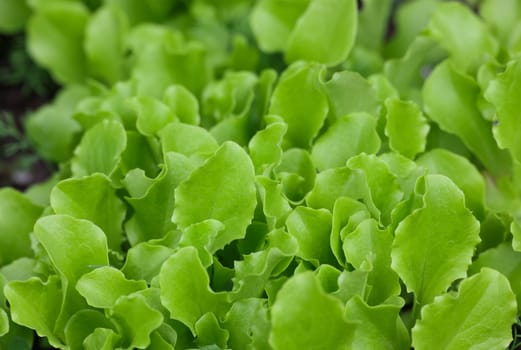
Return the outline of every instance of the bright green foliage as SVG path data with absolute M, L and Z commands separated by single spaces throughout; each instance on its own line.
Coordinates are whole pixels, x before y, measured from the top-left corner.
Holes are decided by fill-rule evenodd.
M 362 152 L 369 153 L 376 153 L 380 147 L 380 139 L 376 131 L 376 119 L 372 116 L 366 113 L 353 113 L 337 119 L 335 123 L 331 125 L 327 131 L 317 139 L 313 146 L 312 153 L 313 161 L 319 170 L 325 170 L 329 168 L 341 167 L 352 157 Z
M 107 236 L 109 248 L 117 251 L 121 249 L 122 235 L 122 224 L 126 210 L 124 204 L 117 196 L 115 190 L 106 176 L 99 174 L 100 173 L 78 179 L 70 179 L 62 181 L 53 188 L 50 199 L 52 208 L 56 214 L 63 214 L 72 216 L 76 218 L 89 220 L 102 229 Z
M 127 280 L 121 271 L 109 266 L 105 266 L 96 269 L 91 272 L 84 274 L 76 284 L 76 288 L 81 295 L 86 299 L 88 304 L 97 308 L 110 308 L 114 306 L 118 298 L 122 295 L 128 295 L 132 293 L 147 288 L 145 281 L 135 281 Z
M 80 143 L 75 150 L 71 166 L 74 174 L 78 177 L 100 172 L 109 176 L 115 171 L 120 161 L 121 155 L 126 146 L 126 133 L 120 122 L 104 120 L 87 131 L 84 135 Z
M 264 174 L 269 172 L 273 167 L 278 165 L 282 157 L 282 151 L 281 146 L 283 137 L 287 130 L 286 124 L 277 122 L 271 124 L 253 136 L 249 144 L 249 150 L 250 156 L 255 166 L 256 174 Z
M 451 292 L 438 297 L 429 305 L 422 309 L 422 319 L 413 327 L 412 339 L 413 345 L 417 350 L 428 349 L 504 349 L 510 341 L 511 336 L 509 331 L 509 327 L 516 317 L 516 304 L 515 297 L 506 278 L 495 270 L 485 268 L 479 273 L 461 282 L 457 295 Z
M 101 350 L 107 350 L 114 349 L 119 339 L 117 335 L 112 329 L 102 328 L 96 328 L 90 335 L 86 337 L 83 343 L 85 348 L 85 349 L 92 350 L 98 349 Z
M 84 33 L 89 17 L 88 9 L 81 2 L 67 1 L 52 1 L 49 5 L 38 7 L 35 15 L 30 18 L 28 25 L 28 49 L 38 63 L 50 70 L 56 80 L 64 84 L 79 83 L 84 81 L 86 77 L 87 65 L 85 53 L 82 46 Z
M 51 105 L 47 105 L 30 115 L 26 121 L 26 129 L 28 137 L 38 150 L 39 154 L 45 159 L 57 162 L 63 162 L 69 159 L 72 155 L 77 142 L 76 138 L 81 129 L 79 123 L 71 117 L 78 102 L 89 95 L 89 89 L 82 86 L 72 86 L 62 90 Z
M 116 327 L 124 339 L 123 346 L 128 349 L 135 348 L 145 348 L 151 343 L 150 334 L 163 323 L 163 317 L 161 313 L 147 303 L 146 299 L 142 295 L 136 294 L 132 294 L 127 296 L 123 296 L 117 299 L 115 305 L 109 312 L 110 319 L 116 324 Z
M 316 0 L 310 2 L 306 10 L 296 23 L 294 28 L 288 39 L 286 55 L 287 62 L 293 62 L 299 60 L 315 61 L 333 66 L 340 63 L 346 59 L 354 43 L 355 39 L 357 24 L 356 0 Z M 328 18 L 327 22 L 322 21 L 324 17 Z
M 346 306 L 345 312 L 348 319 L 355 319 L 360 322 L 355 331 L 353 338 L 353 343 L 352 347 L 358 349 L 394 349 L 396 350 L 408 348 L 410 342 L 408 333 L 399 315 L 399 311 L 404 303 L 399 299 L 394 303 L 387 303 L 376 306 L 368 306 L 358 295 L 349 300 Z
M 74 314 L 69 320 L 64 330 L 66 342 L 73 348 L 81 348 L 84 340 L 97 328 L 112 328 L 114 327 L 102 312 L 90 309 L 83 309 Z
M 473 251 L 479 240 L 479 223 L 465 206 L 463 194 L 449 178 L 439 175 L 427 175 L 417 182 L 416 194 L 422 196 L 422 207 L 415 210 L 400 223 L 396 230 L 391 254 L 392 260 L 392 268 L 396 271 L 407 287 L 408 291 L 415 293 L 416 302 L 422 306 L 433 301 L 434 297 L 447 289 L 454 280 L 465 277 L 466 271 L 470 264 Z
M 325 293 L 315 276 L 310 271 L 296 275 L 286 282 L 278 294 L 276 301 L 272 307 L 272 332 L 269 340 L 274 349 L 344 349 L 350 347 L 353 334 L 354 325 L 346 321 L 343 316 L 343 306 L 341 302 Z
M 270 330 L 267 311 L 267 306 L 262 299 L 252 298 L 236 301 L 226 315 L 226 319 L 223 325 L 230 333 L 229 345 L 231 348 L 246 349 L 250 346 L 262 349 L 269 349 L 269 345 L 267 342 L 268 335 Z
M 389 169 L 383 161 L 375 156 L 362 153 L 352 158 L 347 162 L 347 166 L 356 174 L 366 182 L 370 192 L 370 198 L 379 211 L 378 219 L 387 224 L 390 220 L 390 213 L 402 198 L 403 194 L 399 187 L 399 183 L 394 175 L 390 173 Z
M 317 135 L 325 120 L 329 108 L 325 94 L 318 86 L 319 76 L 323 67 L 316 64 L 301 62 L 297 62 L 290 66 L 281 76 L 280 80 L 273 93 L 270 106 L 269 113 L 281 116 L 288 126 L 286 134 L 286 139 L 289 145 L 296 147 L 308 148 L 312 141 Z
M 197 125 L 200 121 L 198 101 L 194 95 L 182 85 L 171 85 L 165 92 L 163 100 L 172 110 L 177 118 L 184 123 Z
M 158 132 L 175 119 L 173 111 L 163 103 L 147 96 L 143 96 L 133 99 L 133 103 L 137 113 L 137 120 L 136 127 L 141 134 L 148 136 L 152 136 Z
M 170 123 L 160 131 L 162 149 L 165 154 L 169 152 L 177 152 L 196 161 L 204 160 L 218 149 L 218 144 L 212 135 L 206 130 L 200 127 L 181 123 Z
M 0 213 L 3 213 L 0 217 L 0 245 L 0 266 L 5 265 L 20 257 L 32 255 L 31 244 L 29 235 L 32 230 L 32 227 L 42 212 L 42 208 L 34 204 L 27 198 L 20 193 L 10 188 L 4 188 L 0 190 Z
M 342 71 L 334 73 L 330 80 L 324 82 L 324 88 L 327 94 L 330 107 L 330 116 L 334 119 L 342 117 L 355 112 L 366 112 L 371 114 L 375 114 L 378 108 L 377 96 L 374 90 L 367 80 L 362 77 L 359 73 L 350 71 Z
M 172 318 L 186 324 L 195 335 L 197 321 L 208 312 L 212 312 L 218 315 L 223 315 L 227 308 L 226 298 L 224 294 L 216 293 L 211 290 L 209 286 L 209 279 L 207 273 L 198 257 L 196 248 L 190 247 L 186 247 L 181 249 L 173 255 L 164 263 L 159 276 L 161 289 L 161 300 L 163 304 L 168 310 Z
M 122 79 L 126 75 L 124 70 L 125 66 L 124 57 L 125 41 L 128 28 L 127 18 L 115 7 L 111 6 L 106 6 L 98 10 L 90 19 L 87 25 L 85 36 L 85 51 L 88 67 L 91 74 L 95 77 L 111 85 Z
M 135 280 L 144 280 L 150 283 L 154 277 L 158 275 L 163 262 L 168 259 L 173 252 L 173 249 L 160 245 L 155 245 L 145 242 L 143 242 L 129 249 L 125 263 L 121 270 L 127 278 Z
M 30 15 L 30 9 L 28 5 L 26 0 L 21 1 L 19 0 L 8 0 L 0 2 L 0 31 L 4 33 L 13 33 L 19 31 L 24 28 L 28 19 Z
M 190 161 L 184 156 L 178 153 L 170 152 L 166 154 L 162 171 L 151 183 L 143 196 L 128 198 L 127 200 L 129 204 L 134 210 L 132 217 L 127 222 L 125 226 L 130 243 L 134 245 L 140 242 L 165 236 L 169 231 L 174 229 L 175 225 L 171 222 L 171 218 L 176 201 L 174 190 L 178 185 L 190 175 L 194 167 Z
M 424 167 L 432 174 L 440 174 L 448 177 L 464 192 L 466 205 L 472 211 L 475 216 L 479 218 L 483 217 L 484 212 L 485 186 L 484 180 L 475 166 L 466 159 L 456 154 L 443 149 L 434 149 L 417 158 L 417 164 Z
M 507 243 L 504 243 L 496 247 L 488 250 L 480 255 L 478 259 L 470 266 L 469 271 L 470 274 L 478 273 L 482 268 L 490 268 L 500 272 L 506 277 L 508 278 L 511 287 L 517 298 L 518 310 L 521 306 L 521 253 L 513 250 L 511 245 Z
M 485 0 L 481 5 L 480 10 L 480 14 L 491 28 L 493 33 L 505 48 L 514 55 L 521 50 L 521 27 L 519 23 L 519 18 L 521 18 L 521 7 L 518 1 L 512 0 Z
M 492 135 L 491 126 L 482 116 L 475 103 L 479 93 L 479 89 L 474 79 L 456 70 L 450 61 L 444 61 L 435 68 L 426 81 L 422 93 L 426 112 L 431 119 L 438 123 L 441 129 L 458 136 L 468 148 L 494 175 L 503 173 L 508 165 L 508 155 L 500 151 Z
M 252 14 L 251 21 L 252 28 L 261 47 L 267 51 L 284 51 L 287 62 L 302 60 L 314 61 L 331 65 L 335 65 L 345 60 L 355 41 L 357 23 L 356 2 L 352 0 L 345 1 L 327 0 L 300 0 L 284 3 L 271 0 L 263 0 L 257 4 Z M 327 22 L 322 21 L 324 17 L 328 18 Z
M 255 195 L 254 170 L 250 159 L 244 151 L 234 143 L 228 142 L 221 146 L 213 156 L 202 166 L 194 171 L 187 180 L 180 184 L 175 191 L 176 202 L 173 219 L 182 229 L 194 224 L 209 219 L 214 219 L 220 221 L 225 225 L 225 229 L 215 238 L 214 247 L 218 249 L 235 239 L 244 237 L 247 226 L 251 221 L 256 200 Z
M 32 146 L 53 173 L 49 179 L 26 190 L 0 189 L 0 349 L 47 348 L 101 350 L 243 349 L 247 350 L 336 349 L 514 349 L 519 338 L 511 328 L 521 311 L 521 147 L 519 131 L 520 98 L 521 6 L 517 0 L 415 1 L 369 0 L 232 0 L 228 1 L 116 0 L 0 0 L 0 31 L 27 38 L 28 54 L 62 86 L 52 102 L 30 113 L 23 126 L 27 136 L 0 122 L 0 139 Z M 16 49 L 7 56 L 18 71 L 28 64 Z M 0 80 L 10 72 L 0 68 Z
M 387 111 L 386 119 L 387 118 L 385 131 L 389 139 L 389 145 L 391 149 L 413 159 L 415 155 L 424 151 L 426 144 L 426 137 L 429 131 L 429 126 L 419 107 L 415 103 L 407 101 L 401 101 L 397 99 L 388 99 L 385 103 Z
M 315 209 L 303 207 L 298 207 L 287 217 L 286 224 L 289 234 L 295 237 L 299 248 L 297 252 L 297 256 L 312 262 L 316 265 L 332 263 L 333 259 L 332 253 L 329 247 L 329 236 L 331 229 L 331 215 L 327 210 L 321 209 Z
M 486 97 L 496 106 L 496 111 L 497 125 L 494 127 L 493 132 L 499 146 L 509 150 L 513 158 L 519 162 L 521 161 L 521 144 L 519 132 L 519 113 L 520 103 L 515 93 L 521 86 L 521 61 L 518 59 L 509 63 L 504 73 L 498 75 L 496 79 L 491 82 L 486 92 Z
M 372 219 L 367 219 L 359 224 L 354 231 L 347 234 L 343 239 L 343 248 L 346 260 L 358 270 L 364 271 L 368 272 L 367 287 L 367 303 L 370 305 L 378 305 L 384 303 L 389 297 L 399 295 L 400 289 L 397 275 L 391 268 L 391 259 L 390 254 L 391 250 L 392 238 L 391 234 L 387 231 L 378 229 L 377 222 Z
M 441 47 L 448 51 L 451 57 L 457 66 L 463 70 L 474 70 L 483 61 L 495 57 L 498 51 L 498 45 L 497 41 L 494 37 L 487 29 L 484 23 L 476 16 L 472 12 L 469 8 L 455 2 L 439 5 L 432 15 L 431 21 L 428 27 L 428 32 L 435 40 L 439 42 Z M 461 28 L 467 29 L 461 32 Z
M 59 315 L 62 296 L 62 292 L 60 289 L 60 280 L 56 277 L 51 277 L 45 284 L 39 278 L 32 278 L 25 281 L 15 281 L 6 286 L 4 290 L 6 297 L 10 301 L 11 313 L 14 322 L 36 330 L 39 336 L 48 338 L 50 345 L 59 346 L 62 344 L 54 330 L 56 321 Z

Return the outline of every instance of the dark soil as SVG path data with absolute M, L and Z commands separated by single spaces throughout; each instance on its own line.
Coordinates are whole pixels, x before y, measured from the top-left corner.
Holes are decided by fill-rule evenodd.
M 39 158 L 31 146 L 30 142 L 25 135 L 24 128 L 24 121 L 28 113 L 47 103 L 52 99 L 58 88 L 46 71 L 37 66 L 31 59 L 24 48 L 25 40 L 23 35 L 6 36 L 0 35 L 0 187 L 9 186 L 22 190 L 33 184 L 46 179 L 50 174 L 51 166 Z

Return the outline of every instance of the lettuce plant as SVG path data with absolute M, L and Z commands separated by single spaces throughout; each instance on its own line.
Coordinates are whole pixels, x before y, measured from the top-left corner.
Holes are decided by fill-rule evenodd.
M 30 54 L 64 86 L 54 101 L 32 114 L 26 124 L 27 135 L 42 156 L 60 167 L 52 178 L 22 193 L 5 187 L 0 192 L 0 349 L 30 349 L 33 343 L 60 349 L 419 349 L 505 349 L 512 340 L 511 329 L 518 316 L 521 303 L 521 145 L 519 141 L 521 6 L 517 0 L 476 0 L 473 7 L 460 2 L 428 0 L 405 1 L 351 0 L 117 1 L 5 1 L 10 21 L 0 14 L 0 28 L 6 32 L 26 28 Z

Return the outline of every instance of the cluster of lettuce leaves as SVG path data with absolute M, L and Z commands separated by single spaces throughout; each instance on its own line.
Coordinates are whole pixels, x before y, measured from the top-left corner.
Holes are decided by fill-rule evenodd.
M 460 2 L 425 0 L 408 1 L 356 0 L 104 0 L 4 0 L 0 2 L 0 29 L 5 32 L 26 31 L 28 52 L 64 86 L 54 101 L 30 115 L 25 129 L 41 156 L 59 165 L 54 177 L 23 192 L 0 188 L 0 349 L 30 349 L 35 340 L 57 349 L 281 349 L 505 349 L 512 339 L 511 330 L 521 307 L 521 4 L 516 0 L 481 0 L 465 5 Z

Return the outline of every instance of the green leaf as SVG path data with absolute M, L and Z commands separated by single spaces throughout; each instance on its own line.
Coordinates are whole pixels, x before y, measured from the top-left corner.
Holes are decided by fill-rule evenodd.
M 185 228 L 193 224 L 209 219 L 215 219 L 225 224 L 225 229 L 215 239 L 214 246 L 217 250 L 236 239 L 243 238 L 246 232 L 246 228 L 251 221 L 256 203 L 256 196 L 254 170 L 250 158 L 236 143 L 226 142 L 218 150 L 204 165 L 194 171 L 189 178 L 178 186 L 175 191 L 176 202 L 172 220 L 181 228 Z
M 351 158 L 346 165 L 355 172 L 360 173 L 367 183 L 367 185 L 370 190 L 371 200 L 378 209 L 380 213 L 377 218 L 385 224 L 390 222 L 391 213 L 398 203 L 403 197 L 403 193 L 400 188 L 397 178 L 391 173 L 384 161 L 374 155 L 368 155 L 363 153 Z
M 146 281 L 139 281 L 127 280 L 121 271 L 110 266 L 103 266 L 83 275 L 78 281 L 76 285 L 77 290 L 87 301 L 88 305 L 98 308 L 113 308 L 118 298 L 123 295 L 128 295 L 134 292 L 147 288 Z
M 324 83 L 323 86 L 328 98 L 330 109 L 329 113 L 333 120 L 357 112 L 366 112 L 370 114 L 375 114 L 379 106 L 377 99 L 376 92 L 368 81 L 362 76 L 359 73 L 345 70 L 346 71 L 335 72 L 329 81 Z
M 74 314 L 68 321 L 64 330 L 66 344 L 72 349 L 82 349 L 83 343 L 86 338 L 97 329 L 108 328 L 112 328 L 114 327 L 102 312 L 89 309 L 83 309 Z
M 146 241 L 163 237 L 171 230 L 176 227 L 171 220 L 177 198 L 174 194 L 177 186 L 190 176 L 194 168 L 192 162 L 184 156 L 177 153 L 170 152 L 165 155 L 164 166 L 161 173 L 156 177 L 143 196 L 135 198 L 127 198 L 127 201 L 133 209 L 133 214 L 125 226 L 129 242 L 133 245 Z
M 356 0 L 315 0 L 310 2 L 309 6 L 296 23 L 294 28 L 289 36 L 287 44 L 286 59 L 289 63 L 300 60 L 314 61 L 326 64 L 332 66 L 339 64 L 346 59 L 354 44 L 356 36 L 358 17 Z M 329 19 L 324 22 L 324 18 Z
M 520 52 L 521 46 L 521 28 L 519 20 L 521 17 L 521 8 L 519 3 L 515 0 L 485 0 L 480 4 L 479 11 L 480 16 L 486 21 L 491 31 L 508 51 L 513 56 Z
M 34 204 L 21 193 L 11 188 L 1 188 L 0 193 L 0 221 L 0 266 L 6 265 L 19 258 L 25 256 L 32 256 L 33 252 L 31 246 L 30 234 L 36 221 L 42 213 L 43 208 Z
M 0 337 L 1 337 L 9 332 L 9 319 L 7 313 L 2 309 L 0 309 Z
M 389 138 L 389 145 L 392 150 L 398 152 L 407 157 L 413 159 L 415 155 L 424 151 L 427 140 L 426 138 L 430 128 L 418 105 L 410 101 L 404 101 L 394 98 L 390 98 L 385 101 L 385 106 L 387 110 L 385 133 Z
M 298 148 L 293 148 L 284 152 L 280 163 L 274 170 L 276 177 L 282 183 L 284 195 L 290 200 L 294 202 L 300 202 L 303 198 L 313 187 L 316 175 L 316 171 L 310 155 L 308 151 Z
M 412 2 L 402 3 L 396 10 L 395 19 L 395 29 L 396 31 L 390 39 L 386 48 L 384 52 L 392 57 L 401 57 L 406 53 L 407 49 L 411 44 L 419 33 L 429 24 L 432 14 L 436 9 L 438 2 L 437 0 L 418 0 Z
M 269 113 L 281 116 L 287 124 L 288 128 L 286 135 L 286 140 L 290 146 L 296 147 L 307 148 L 311 145 L 312 140 L 316 137 L 326 118 L 329 109 L 326 96 L 320 88 L 318 83 L 323 67 L 317 64 L 302 62 L 298 62 L 291 65 L 281 76 L 271 98 Z
M 51 215 L 40 218 L 36 223 L 34 229 L 35 236 L 44 247 L 57 271 L 66 279 L 72 287 L 82 275 L 90 271 L 95 267 L 108 265 L 108 257 L 107 240 L 103 231 L 91 222 L 86 220 L 78 219 L 65 215 Z
M 197 321 L 195 325 L 195 329 L 197 334 L 197 346 L 202 347 L 216 344 L 220 349 L 226 348 L 227 343 L 229 336 L 229 332 L 221 327 L 216 317 L 213 313 L 210 312 L 205 314 Z
M 432 38 L 422 35 L 416 36 L 403 57 L 389 60 L 384 64 L 384 74 L 389 80 L 399 93 L 401 98 L 414 101 L 420 104 L 422 99 L 421 94 L 421 89 L 424 84 L 426 72 L 429 74 L 433 67 L 438 64 L 440 60 L 446 57 L 446 53 L 436 44 Z
M 187 89 L 182 85 L 172 85 L 166 89 L 163 99 L 164 103 L 173 111 L 175 115 L 181 122 L 189 124 L 198 125 L 200 120 L 198 99 Z
M 179 247 L 192 246 L 198 250 L 199 257 L 203 266 L 207 267 L 213 263 L 212 254 L 219 249 L 214 246 L 215 237 L 218 237 L 225 228 L 223 224 L 216 220 L 211 219 L 193 224 L 185 229 L 179 242 Z
M 0 31 L 4 33 L 13 33 L 17 32 L 21 30 L 25 27 L 26 23 L 30 16 L 31 12 L 26 0 L 21 1 L 19 0 L 7 0 L 0 3 Z
M 172 255 L 173 249 L 164 246 L 151 244 L 147 242 L 143 242 L 133 247 L 128 250 L 125 263 L 121 270 L 127 278 L 135 280 L 144 280 L 150 283 L 154 277 L 158 275 L 164 261 Z
M 63 84 L 80 83 L 85 81 L 87 70 L 85 53 L 82 46 L 84 39 L 84 33 L 89 17 L 88 9 L 81 2 L 61 1 L 53 1 L 39 7 L 28 23 L 27 31 L 28 35 L 27 43 L 29 52 L 39 64 L 48 69 L 56 80 Z
M 221 80 L 209 83 L 204 90 L 202 103 L 202 107 L 204 114 L 203 125 L 213 125 L 216 123 L 222 122 L 230 118 L 237 118 L 245 116 L 251 107 L 255 96 L 255 86 L 258 80 L 257 76 L 251 72 L 226 72 L 224 76 Z
M 135 110 L 136 110 L 137 116 L 136 129 L 142 134 L 146 136 L 153 136 L 167 125 L 175 120 L 175 116 L 172 110 L 162 102 L 154 98 L 147 96 L 140 96 L 132 98 L 132 103 Z
M 69 160 L 77 143 L 77 136 L 81 129 L 80 125 L 72 116 L 78 102 L 91 93 L 86 87 L 78 85 L 73 85 L 63 89 L 58 95 L 53 103 L 44 106 L 28 116 L 26 120 L 26 132 L 29 139 L 43 158 L 56 162 L 63 162 Z
M 115 333 L 112 329 L 102 328 L 96 328 L 91 334 L 86 337 L 83 343 L 85 350 L 111 350 L 116 348 L 116 344 L 119 343 L 121 337 Z
M 370 289 L 366 300 L 369 305 L 378 305 L 386 301 L 389 297 L 399 295 L 400 291 L 400 286 L 397 275 L 391 268 L 391 247 L 393 238 L 388 230 L 382 230 L 378 228 L 378 223 L 373 219 L 367 219 L 359 224 L 354 231 L 346 235 L 343 242 L 343 247 L 347 263 L 351 263 L 356 269 L 369 272 L 367 284 Z
M 370 306 L 363 301 L 359 296 L 355 296 L 347 302 L 345 311 L 346 319 L 350 321 L 358 323 L 354 335 L 352 349 L 390 349 L 397 350 L 410 348 L 410 341 L 408 332 L 400 317 L 399 312 L 403 305 L 403 299 L 397 299 L 396 303 L 388 304 L 383 304 L 374 306 Z
M 196 96 L 200 96 L 203 89 L 210 80 L 212 73 L 206 57 L 206 51 L 202 44 L 197 42 L 186 42 L 183 38 L 181 33 L 157 25 L 150 24 L 134 27 L 129 36 L 130 44 L 137 56 L 132 70 L 131 77 L 137 84 L 137 91 L 138 95 L 152 96 L 160 99 L 164 94 L 166 89 L 172 85 L 183 85 Z M 141 35 L 142 37 L 132 44 L 134 38 Z M 157 28 L 159 35 L 152 34 Z
M 339 118 L 329 127 L 325 133 L 318 137 L 313 146 L 312 151 L 312 159 L 317 168 L 322 171 L 327 169 L 340 167 L 345 165 L 348 159 L 360 153 L 376 153 L 380 148 L 380 139 L 376 130 L 376 118 L 366 113 L 355 113 Z
M 14 281 L 7 284 L 4 289 L 5 295 L 10 305 L 10 313 L 13 321 L 19 324 L 35 330 L 40 337 L 47 337 L 51 345 L 59 347 L 62 346 L 62 342 L 58 337 L 54 331 L 56 321 L 60 312 L 62 301 L 62 294 L 59 277 L 55 276 L 51 276 L 46 283 L 35 277 L 24 281 Z
M 82 219 L 89 220 L 103 230 L 107 236 L 109 248 L 116 251 L 120 251 L 123 238 L 122 231 L 122 224 L 126 214 L 126 208 L 124 203 L 118 197 L 108 178 L 101 174 L 94 174 L 89 176 L 78 179 L 69 179 L 59 182 L 52 190 L 50 199 L 52 208 L 56 214 L 63 214 L 72 216 L 78 219 Z
M 139 348 L 143 349 L 148 347 L 151 341 L 150 336 L 152 332 L 160 327 L 163 322 L 163 317 L 161 312 L 150 306 L 143 295 L 137 294 L 132 294 L 127 296 L 121 296 L 116 302 L 112 309 L 108 312 L 111 320 L 115 323 L 118 330 L 118 333 L 122 335 L 122 345 L 128 349 L 135 348 Z
M 120 161 L 122 153 L 126 147 L 126 133 L 121 123 L 116 121 L 103 120 L 90 129 L 86 131 L 80 143 L 75 150 L 71 166 L 74 175 L 78 177 L 92 174 L 98 172 L 108 175 L 110 175 L 114 172 Z
M 264 0 L 257 2 L 251 14 L 250 21 L 251 27 L 259 46 L 262 50 L 267 52 L 282 51 L 286 49 L 289 38 L 296 23 L 309 5 L 310 0 L 293 0 L 286 2 L 282 2 L 274 0 Z
M 389 0 L 366 0 L 363 5 L 359 10 L 359 15 L 357 35 L 356 40 L 357 48 L 363 47 L 366 51 L 375 51 L 380 53 L 384 40 L 387 40 L 386 36 L 388 25 L 388 21 L 393 3 Z
M 259 349 L 269 349 L 268 339 L 270 328 L 270 324 L 268 318 L 268 308 L 264 299 L 256 298 L 240 299 L 233 303 L 222 326 L 229 331 L 230 335 L 228 344 L 231 349 L 248 349 L 249 346 Z
M 422 306 L 433 301 L 435 296 L 445 291 L 455 279 L 465 277 L 467 269 L 470 264 L 475 247 L 479 242 L 479 223 L 465 206 L 463 194 L 449 178 L 441 175 L 426 175 L 417 182 L 416 191 L 417 195 L 422 196 L 423 206 L 415 210 L 401 222 L 396 229 L 391 255 L 392 259 L 392 268 L 396 271 L 407 287 L 408 291 L 415 293 L 416 302 Z
M 111 85 L 125 77 L 125 69 L 124 55 L 126 34 L 128 30 L 128 21 L 124 14 L 115 6 L 104 6 L 96 11 L 89 19 L 85 32 L 85 40 L 84 45 L 88 68 L 91 75 Z
M 133 130 L 126 131 L 126 137 L 127 141 L 125 150 L 121 154 L 120 170 L 124 175 L 135 169 L 139 169 L 148 175 L 153 176 L 159 172 L 159 168 L 157 161 L 159 151 L 157 143 L 154 142 L 149 138 Z
M 379 210 L 375 207 L 367 182 L 360 171 L 354 171 L 346 167 L 336 168 L 326 170 L 318 174 L 313 188 L 306 197 L 306 202 L 310 208 L 324 208 L 332 211 L 336 200 L 343 196 L 362 201 L 368 208 L 372 215 L 376 217 L 379 215 Z
M 277 229 L 267 234 L 268 246 L 263 250 L 244 255 L 244 260 L 235 262 L 235 276 L 233 277 L 234 289 L 233 299 L 239 299 L 262 296 L 263 292 L 267 287 L 271 278 L 279 274 L 287 268 L 297 253 L 298 249 L 297 239 L 281 229 Z
M 262 209 L 269 228 L 274 228 L 281 227 L 285 222 L 287 217 L 291 211 L 291 207 L 287 199 L 283 194 L 282 184 L 263 176 L 257 176 L 256 179 L 257 189 L 262 205 Z
M 462 190 L 465 195 L 466 206 L 473 212 L 476 217 L 481 218 L 484 216 L 485 210 L 484 197 L 485 199 L 485 182 L 483 177 L 473 164 L 465 158 L 444 149 L 434 149 L 422 155 L 417 160 L 417 164 L 424 167 L 432 174 L 440 174 L 448 177 Z
M 511 325 L 515 321 L 517 310 L 515 296 L 510 287 L 507 279 L 500 273 L 491 269 L 485 268 L 479 273 L 462 281 L 457 294 L 450 293 L 437 297 L 432 304 L 425 306 L 422 310 L 422 317 L 412 330 L 412 339 L 414 348 L 419 350 L 428 349 L 477 349 L 498 350 L 505 349 L 511 341 Z
M 473 262 L 469 269 L 469 274 L 472 275 L 478 273 L 481 269 L 485 267 L 493 269 L 501 273 L 508 278 L 510 285 L 516 296 L 519 309 L 521 306 L 521 253 L 513 250 L 510 243 L 505 242 L 480 254 L 477 260 Z
M 486 91 L 485 97 L 496 106 L 496 114 L 497 122 L 493 129 L 494 136 L 501 148 L 509 150 L 513 158 L 519 162 L 521 161 L 521 144 L 518 125 L 519 125 L 519 119 L 518 112 L 521 104 L 515 96 L 515 91 L 521 87 L 521 60 L 517 59 L 508 63 L 505 71 L 497 76 L 490 84 Z
M 476 100 L 481 92 L 474 79 L 457 71 L 449 61 L 445 61 L 436 67 L 425 82 L 422 92 L 425 110 L 428 116 L 438 124 L 442 130 L 457 135 L 474 155 L 494 174 L 498 175 L 506 173 L 510 165 L 510 160 L 508 154 L 500 151 L 492 135 L 492 125 L 484 119 L 476 105 Z
M 218 144 L 214 137 L 209 132 L 203 128 L 198 126 L 181 123 L 171 123 L 161 130 L 160 135 L 162 148 L 164 155 L 168 152 L 176 152 L 184 155 L 189 158 L 201 163 L 218 149 Z
M 287 125 L 280 122 L 277 122 L 267 125 L 266 128 L 257 132 L 251 139 L 248 145 L 249 153 L 256 170 L 256 174 L 261 175 L 269 175 L 269 172 L 280 163 L 282 156 L 282 144 L 283 138 L 287 130 Z
M 287 230 L 289 234 L 296 238 L 299 248 L 296 255 L 306 260 L 310 261 L 317 266 L 321 264 L 329 264 L 334 263 L 335 259 L 330 248 L 330 237 L 332 217 L 330 212 L 324 209 L 315 209 L 299 206 L 289 215 L 286 221 Z
M 179 250 L 163 263 L 159 276 L 161 292 L 161 302 L 168 310 L 172 318 L 181 322 L 190 328 L 193 334 L 196 334 L 195 327 L 196 323 L 202 316 L 208 312 L 214 312 L 219 318 L 228 308 L 225 295 L 221 293 L 216 293 L 211 290 L 209 286 L 209 277 L 198 256 L 196 248 L 192 247 L 184 247 Z
M 428 27 L 428 32 L 443 48 L 449 52 L 451 57 L 457 66 L 465 71 L 470 70 L 474 70 L 484 61 L 496 56 L 499 50 L 499 46 L 495 38 L 490 32 L 484 23 L 472 11 L 468 6 L 455 2 L 451 2 L 438 5 L 432 16 L 430 23 Z M 461 32 L 461 28 L 467 29 Z
M 365 205 L 359 201 L 349 197 L 340 197 L 334 202 L 334 206 L 332 212 L 332 226 L 330 238 L 330 244 L 332 252 L 341 266 L 345 266 L 346 261 L 345 260 L 344 252 L 342 248 L 341 233 L 343 233 L 346 228 L 349 233 L 355 229 L 355 218 L 361 216 L 365 219 L 371 217 Z
M 269 340 L 274 350 L 285 349 L 285 350 L 300 349 L 344 349 L 350 347 L 354 329 L 354 325 L 344 319 L 343 314 L 343 304 L 337 299 L 325 293 L 322 289 L 318 280 L 312 272 L 305 272 L 294 276 L 287 281 L 279 292 L 271 310 L 272 328 Z

